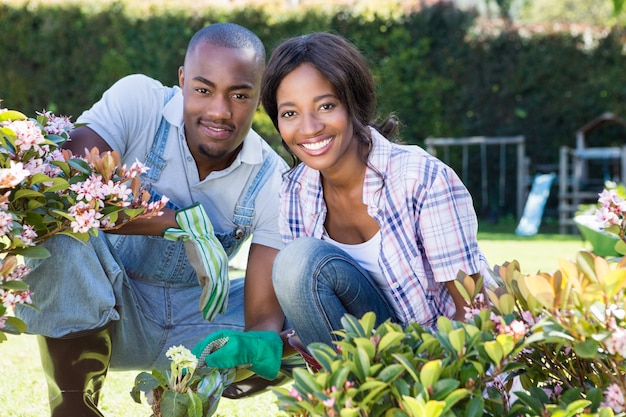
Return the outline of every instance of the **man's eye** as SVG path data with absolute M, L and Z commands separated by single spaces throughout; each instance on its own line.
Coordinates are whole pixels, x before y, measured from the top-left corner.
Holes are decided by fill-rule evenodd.
M 234 98 L 238 99 L 239 100 L 243 100 L 248 98 L 249 97 L 245 94 L 234 94 Z
M 205 88 L 196 88 L 196 91 L 200 93 L 201 94 L 207 94 L 208 92 L 209 91 Z

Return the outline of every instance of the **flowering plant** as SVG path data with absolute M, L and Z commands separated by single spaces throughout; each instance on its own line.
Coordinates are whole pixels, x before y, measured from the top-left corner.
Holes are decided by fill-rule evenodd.
M 626 415 L 626 261 L 612 263 L 587 251 L 580 251 L 574 261 L 560 260 L 560 268 L 555 273 L 521 274 L 517 260 L 495 268 L 495 277 L 500 285 L 496 290 L 482 291 L 482 284 L 465 275 L 457 278 L 457 286 L 467 302 L 465 322 L 452 321 L 443 317 L 439 319 L 437 329 L 427 329 L 414 323 L 404 328 L 387 321 L 374 329 L 375 317 L 370 312 L 359 320 L 350 316 L 344 316 L 341 338 L 333 347 L 315 342 L 308 347 L 323 368 L 315 374 L 295 369 L 292 389 L 275 389 L 281 409 L 291 416 L 381 416 L 385 415 L 417 417 L 485 416 L 528 417 L 598 416 L 605 417 Z
M 615 245 L 615 249 L 619 254 L 626 255 L 626 200 L 624 197 L 626 190 L 623 184 L 607 184 L 607 187 L 599 194 L 598 205 L 595 214 L 596 220 L 605 227 L 605 231 L 616 235 L 620 238 Z
M 204 364 L 204 357 L 199 359 L 186 348 L 182 346 L 173 346 L 165 353 L 171 362 L 170 369 L 164 373 L 154 368 L 151 373 L 143 372 L 137 375 L 131 396 L 137 403 L 141 403 L 141 392 L 144 392 L 147 401 L 152 407 L 153 417 L 208 417 L 214 414 L 219 404 L 223 390 L 234 381 L 236 373 L 234 368 L 222 370 L 197 364 Z M 209 346 L 207 352 L 213 351 L 218 348 L 217 343 Z
M 20 334 L 26 330 L 24 323 L 8 313 L 17 304 L 31 304 L 31 294 L 27 285 L 22 279 L 28 274 L 29 268 L 18 261 L 18 256 L 24 258 L 44 258 L 50 256 L 49 252 L 39 244 L 56 234 L 65 234 L 84 241 L 101 230 L 114 229 L 133 219 L 160 215 L 167 199 L 156 202 L 149 202 L 149 193 L 142 189 L 138 176 L 148 169 L 137 161 L 129 168 L 120 164 L 119 154 L 112 152 L 100 154 L 96 148 L 81 158 L 60 147 L 64 142 L 70 139 L 70 131 L 75 127 L 68 117 L 58 116 L 46 111 L 37 114 L 37 118 L 30 118 L 17 111 L 0 107 L 0 342 L 6 340 L 6 333 Z

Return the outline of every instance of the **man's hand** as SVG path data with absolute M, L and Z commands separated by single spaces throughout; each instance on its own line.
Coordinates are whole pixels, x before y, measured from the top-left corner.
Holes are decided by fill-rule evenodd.
M 253 331 L 243 332 L 227 330 L 221 330 L 210 335 L 196 345 L 192 351 L 198 358 L 202 358 L 204 349 L 213 342 L 220 343 L 221 338 L 224 345 L 206 356 L 205 361 L 208 366 L 219 368 L 233 368 L 249 366 L 251 370 L 266 379 L 271 380 L 276 378 L 280 369 L 283 346 L 282 340 L 278 334 L 272 331 Z

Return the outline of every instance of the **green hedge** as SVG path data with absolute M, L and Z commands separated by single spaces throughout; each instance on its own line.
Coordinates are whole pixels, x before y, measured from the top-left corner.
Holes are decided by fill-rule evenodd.
M 98 11 L 87 11 L 77 6 L 15 7 L 4 2 L 0 7 L 0 26 L 5 29 L 0 40 L 0 98 L 4 100 L 3 106 L 30 112 L 44 108 L 75 117 L 99 98 L 103 91 L 117 79 L 129 73 L 142 72 L 170 84 L 177 83 L 177 70 L 182 61 L 188 39 L 200 27 L 215 21 L 231 21 L 239 23 L 258 33 L 270 51 L 283 38 L 318 30 L 331 30 L 346 36 L 360 47 L 371 62 L 378 84 L 381 116 L 393 110 L 403 122 L 403 141 L 422 145 L 427 136 L 441 137 L 525 135 L 531 166 L 558 164 L 559 146 L 575 144 L 574 131 L 607 110 L 626 118 L 626 75 L 622 40 L 626 32 L 621 28 L 615 28 L 595 45 L 587 48 L 584 36 L 552 31 L 523 37 L 518 30 L 504 30 L 496 35 L 480 36 L 476 16 L 448 5 L 439 5 L 395 19 L 378 16 L 358 16 L 345 9 L 332 13 L 311 9 L 277 18 L 274 12 L 252 7 L 230 11 L 208 9 L 196 14 L 179 10 L 168 13 L 131 16 L 119 2 Z M 593 138 L 595 145 L 624 143 L 624 129 L 607 128 Z M 278 148 L 279 137 L 261 112 L 254 126 Z M 514 212 L 515 201 L 507 197 L 506 207 L 497 207 L 504 213 Z M 497 164 L 491 164 L 491 175 L 497 177 Z M 475 181 L 467 181 L 476 196 Z

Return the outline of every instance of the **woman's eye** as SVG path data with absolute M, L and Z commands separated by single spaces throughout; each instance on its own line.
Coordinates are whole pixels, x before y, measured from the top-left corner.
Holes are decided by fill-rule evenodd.
M 295 112 L 293 111 L 285 111 L 287 112 L 283 112 L 281 115 L 282 118 L 289 118 L 295 115 Z
M 320 106 L 320 109 L 325 110 L 329 110 L 335 107 L 333 103 L 325 103 Z

